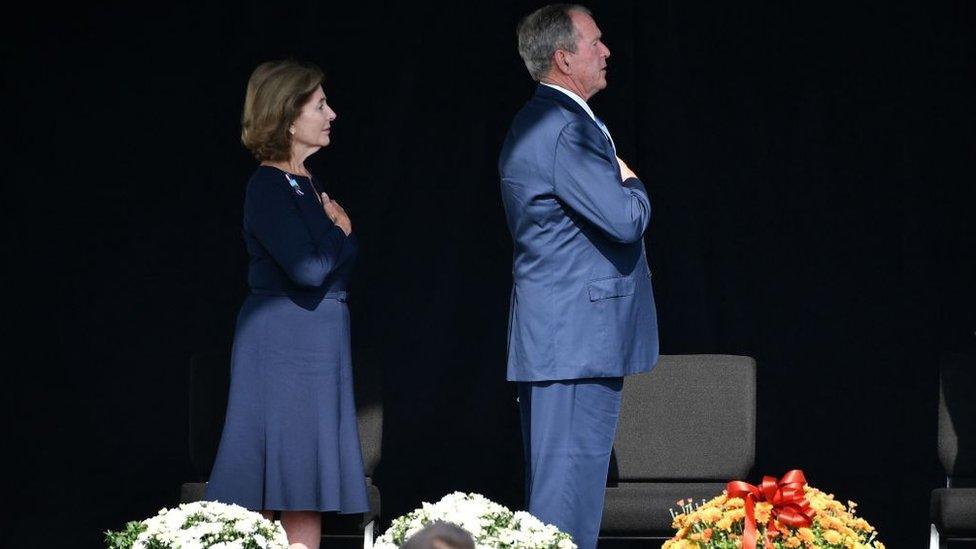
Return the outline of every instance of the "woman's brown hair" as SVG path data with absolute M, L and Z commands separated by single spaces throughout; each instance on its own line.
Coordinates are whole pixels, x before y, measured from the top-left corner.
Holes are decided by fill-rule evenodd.
M 323 81 L 323 72 L 312 63 L 303 63 L 291 60 L 262 62 L 252 73 L 248 82 L 243 111 L 241 141 L 259 161 L 280 161 L 289 159 L 291 152 L 291 136 L 288 130 L 293 121 L 297 119 L 304 104 Z

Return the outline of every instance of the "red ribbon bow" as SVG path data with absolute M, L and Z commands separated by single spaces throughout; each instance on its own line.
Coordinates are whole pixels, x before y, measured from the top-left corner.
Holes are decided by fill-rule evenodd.
M 773 476 L 764 476 L 761 485 L 758 487 L 742 481 L 732 481 L 727 484 L 726 490 L 729 498 L 738 497 L 745 501 L 745 527 L 743 532 L 742 549 L 755 549 L 757 545 L 757 528 L 754 511 L 755 502 L 767 502 L 773 506 L 766 529 L 765 547 L 773 548 L 769 535 L 771 530 L 779 530 L 774 520 L 791 528 L 798 528 L 810 525 L 815 514 L 804 494 L 805 477 L 801 470 L 790 470 L 778 481 Z

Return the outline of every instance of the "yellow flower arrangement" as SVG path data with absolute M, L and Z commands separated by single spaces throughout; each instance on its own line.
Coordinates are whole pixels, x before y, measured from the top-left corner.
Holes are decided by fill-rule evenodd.
M 846 507 L 829 494 L 809 486 L 803 482 L 803 498 L 809 506 L 811 516 L 805 526 L 795 527 L 782 522 L 777 516 L 774 505 L 766 501 L 752 501 L 754 518 L 756 547 L 768 549 L 807 549 L 811 548 L 848 549 L 884 549 L 884 544 L 878 540 L 876 530 L 862 518 L 855 516 L 856 503 L 849 501 Z M 671 511 L 673 519 L 672 526 L 678 530 L 675 536 L 663 544 L 662 549 L 738 549 L 747 545 L 747 503 L 742 497 L 730 497 L 727 489 L 722 494 L 710 500 L 695 504 L 690 500 L 677 501 L 680 512 Z

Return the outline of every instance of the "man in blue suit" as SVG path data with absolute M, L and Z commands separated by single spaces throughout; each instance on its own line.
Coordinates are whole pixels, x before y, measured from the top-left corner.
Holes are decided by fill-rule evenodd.
M 581 6 L 560 4 L 543 7 L 527 16 L 518 27 L 519 52 L 531 76 L 539 83 L 534 96 L 516 115 L 501 152 L 499 164 L 503 202 L 515 247 L 508 347 L 508 380 L 517 382 L 526 462 L 526 493 L 529 513 L 570 533 L 581 549 L 595 548 L 600 526 L 609 460 L 618 418 L 623 376 L 651 370 L 658 357 L 657 321 L 643 239 L 652 211 L 645 187 L 630 168 L 617 157 L 611 133 L 585 102 L 606 85 L 606 61 L 610 54 L 588 9 Z

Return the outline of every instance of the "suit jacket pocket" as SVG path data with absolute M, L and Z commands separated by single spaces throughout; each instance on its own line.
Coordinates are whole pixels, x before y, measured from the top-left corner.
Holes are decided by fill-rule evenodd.
M 606 299 L 630 296 L 635 293 L 636 285 L 634 278 L 629 276 L 622 277 L 610 277 L 588 281 L 588 293 L 591 302 Z

